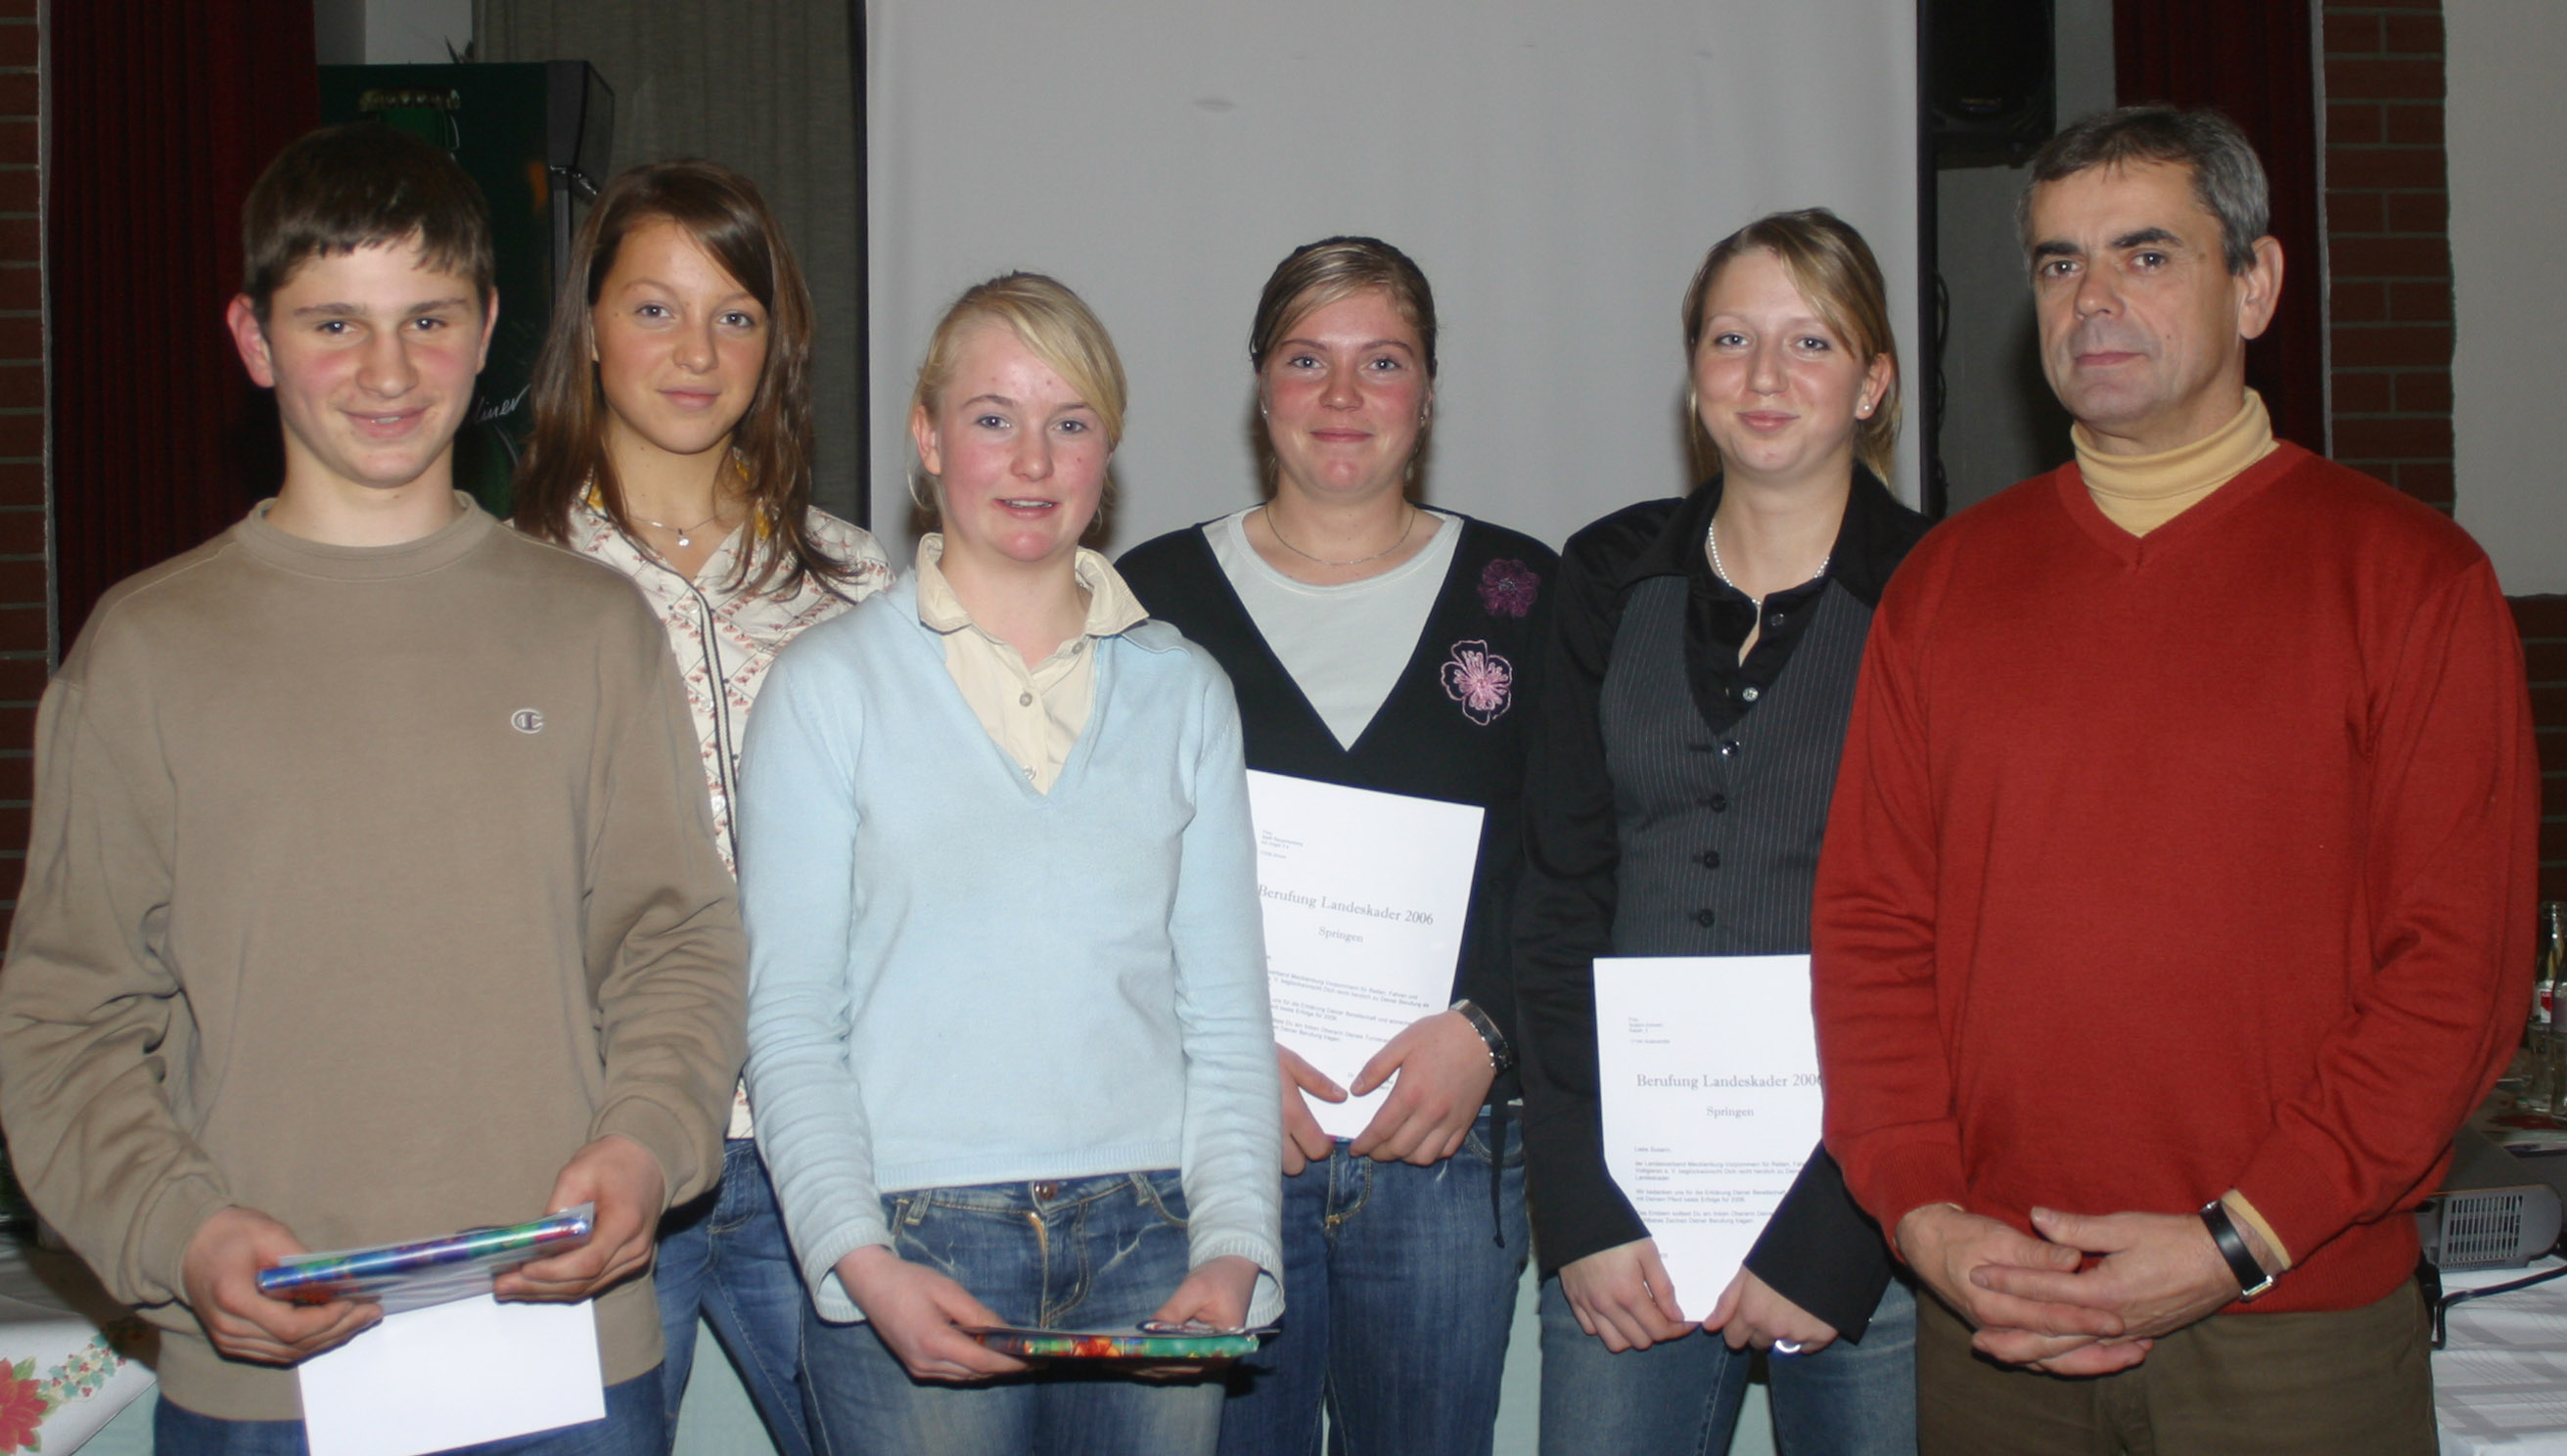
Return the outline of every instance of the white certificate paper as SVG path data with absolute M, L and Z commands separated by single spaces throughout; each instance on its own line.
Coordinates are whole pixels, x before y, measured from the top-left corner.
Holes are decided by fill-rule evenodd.
M 1273 1019 L 1278 1040 L 1344 1088 L 1383 1043 L 1413 1021 L 1448 1008 L 1474 873 L 1483 812 L 1480 807 L 1358 789 L 1251 770 L 1249 782 Z M 1365 1128 L 1390 1089 L 1336 1103 L 1307 1099 L 1320 1127 L 1333 1137 L 1353 1138 Z
M 1807 956 L 1605 959 L 1593 962 L 1602 1125 L 1607 1169 L 1649 1229 L 1687 1319 L 1708 1315 L 1820 1140 L 1822 1107 Z
M 388 1316 L 346 1343 L 297 1367 L 311 1456 L 415 1456 L 602 1419 L 606 1409 L 593 1303 L 500 1303 L 486 1295 Z

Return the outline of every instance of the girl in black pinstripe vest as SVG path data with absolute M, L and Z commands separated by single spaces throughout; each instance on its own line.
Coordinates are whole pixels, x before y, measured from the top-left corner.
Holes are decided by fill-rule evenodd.
M 1543 1451 L 1725 1451 L 1756 1350 L 1770 1352 L 1776 1422 L 1785 1456 L 1886 1456 L 1913 1451 L 1913 1298 L 1894 1280 L 1880 1234 L 1849 1199 L 1833 1162 L 1819 1149 L 1727 1290 L 1685 1292 L 1702 1327 L 1686 1321 L 1647 1231 L 1604 1167 L 1597 1099 L 1592 971 L 1595 956 L 1805 955 L 1819 845 L 1869 614 L 1888 575 L 1926 525 L 1884 488 L 1897 423 L 1897 371 L 1879 270 L 1858 233 L 1816 208 L 1766 217 L 1717 244 L 1696 275 L 1683 307 L 1695 419 L 1715 472 L 1691 497 L 1633 505 L 1582 530 L 1568 545 L 1527 795 L 1529 869 L 1517 924 L 1530 1199 L 1544 1269 Z

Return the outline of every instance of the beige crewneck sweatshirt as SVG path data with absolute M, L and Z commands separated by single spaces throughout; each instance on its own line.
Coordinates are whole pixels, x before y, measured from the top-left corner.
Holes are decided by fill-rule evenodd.
M 218 539 L 127 581 L 103 599 L 41 704 L 31 844 L 0 991 L 0 1114 L 21 1182 L 108 1286 L 165 1329 L 159 1374 L 166 1397 L 211 1417 L 282 1420 L 301 1414 L 293 1370 L 221 1358 L 180 1304 L 182 1253 L 206 1217 L 232 1203 L 268 1212 L 318 1251 L 431 1236 L 540 1216 L 562 1164 L 594 1137 L 623 1132 L 655 1154 L 672 1204 L 711 1186 L 743 1042 L 743 956 L 731 883 L 713 847 L 698 748 L 665 633 L 630 583 L 607 567 L 505 530 L 465 499 L 455 522 L 421 540 L 385 548 L 332 547 L 279 532 L 257 511 Z M 595 1305 L 606 1380 L 634 1379 L 660 1361 L 658 1312 L 647 1277 L 610 1291 Z
M 2135 535 L 2144 536 L 2209 495 L 2277 447 L 2267 412 L 2257 392 L 2248 389 L 2237 414 L 2227 424 L 2203 437 L 2165 451 L 2139 455 L 2103 453 L 2083 424 L 2072 427 L 2072 439 L 2080 472 L 2092 498 L 2107 517 Z

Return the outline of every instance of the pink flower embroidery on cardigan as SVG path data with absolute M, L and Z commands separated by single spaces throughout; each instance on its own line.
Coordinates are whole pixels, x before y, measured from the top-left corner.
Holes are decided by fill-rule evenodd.
M 1477 724 L 1485 727 L 1507 711 L 1512 699 L 1513 667 L 1507 658 L 1490 651 L 1487 642 L 1480 640 L 1467 640 L 1455 644 L 1440 676 L 1447 695 L 1462 705 L 1465 715 Z

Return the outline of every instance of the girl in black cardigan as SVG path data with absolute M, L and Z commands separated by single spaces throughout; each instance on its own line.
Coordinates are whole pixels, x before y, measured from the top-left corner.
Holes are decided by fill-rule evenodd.
M 1284 1088 L 1284 1276 L 1292 1304 L 1283 1331 L 1235 1375 L 1223 1422 L 1223 1453 L 1315 1452 L 1323 1405 L 1348 1449 L 1431 1455 L 1489 1452 L 1516 1290 L 1527 1256 L 1522 1163 L 1508 1105 L 1518 1096 L 1508 925 L 1522 862 L 1520 801 L 1537 645 L 1557 558 L 1529 536 L 1411 503 L 1403 486 L 1432 413 L 1435 326 L 1430 289 L 1411 260 L 1373 238 L 1331 238 L 1293 252 L 1266 285 L 1250 350 L 1275 475 L 1266 504 L 1143 544 L 1118 564 L 1143 603 L 1219 659 L 1239 693 L 1250 768 L 1484 808 L 1478 863 L 1449 1011 L 1425 1017 L 1391 1038 L 1344 1090 L 1280 1046 Z M 1388 1083 L 1392 1091 L 1360 1136 L 1336 1141 L 1317 1127 L 1305 1097 L 1333 1101 Z

